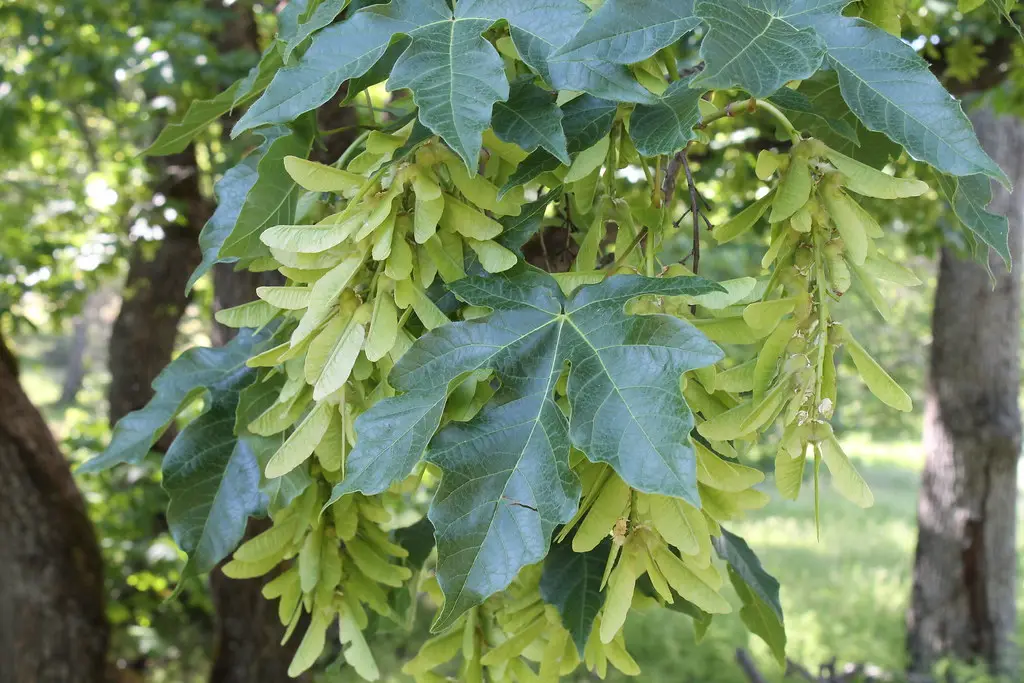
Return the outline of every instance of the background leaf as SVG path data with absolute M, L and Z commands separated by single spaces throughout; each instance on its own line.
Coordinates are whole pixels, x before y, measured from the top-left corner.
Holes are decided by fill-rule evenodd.
M 146 456 L 177 414 L 199 397 L 208 396 L 214 386 L 233 386 L 249 371 L 245 364 L 250 357 L 264 350 L 270 334 L 266 330 L 258 335 L 243 329 L 230 343 L 217 348 L 195 347 L 184 352 L 168 365 L 153 382 L 154 396 L 144 408 L 130 413 L 120 420 L 116 426 L 110 444 L 104 452 L 81 466 L 81 472 L 99 472 L 121 463 L 138 463 Z
M 280 127 L 272 127 L 266 134 L 265 150 L 260 156 L 257 165 L 258 176 L 248 193 L 229 234 L 225 237 L 218 253 L 218 259 L 250 260 L 269 254 L 269 250 L 259 239 L 263 231 L 272 226 L 294 224 L 296 205 L 300 189 L 285 169 L 284 160 L 287 156 L 307 157 L 312 146 L 312 132 L 307 129 L 291 130 Z M 208 237 L 211 250 L 221 229 L 219 221 L 213 226 L 214 234 Z M 230 215 L 224 215 L 224 224 L 230 219 Z M 207 257 L 204 253 L 204 265 Z
M 967 176 L 958 178 L 944 174 L 936 174 L 939 187 L 962 225 L 999 254 L 1008 269 L 1011 265 L 1011 255 L 1009 249 L 1009 224 L 1006 217 L 989 212 L 986 208 L 993 198 L 990 180 L 982 175 Z M 979 259 L 987 265 L 988 257 L 987 252 L 979 255 Z
M 213 98 L 193 100 L 181 120 L 166 126 L 160 133 L 155 141 L 145 150 L 144 154 L 155 156 L 173 154 L 185 150 L 190 142 L 209 125 L 234 108 L 243 105 L 261 93 L 269 84 L 282 63 L 281 55 L 275 47 L 267 51 L 256 67 L 246 76 Z
M 727 562 L 729 578 L 743 604 L 740 613 L 741 619 L 751 632 L 762 638 L 781 665 L 785 666 L 786 636 L 781 605 L 779 598 L 779 582 L 764 570 L 759 560 L 743 539 L 723 528 L 721 535 L 712 537 L 712 542 L 719 557 Z
M 562 124 L 567 142 L 567 149 L 571 158 L 575 158 L 580 152 L 593 146 L 609 133 L 617 111 L 615 103 L 589 95 L 583 95 L 572 100 L 562 106 Z M 501 194 L 530 181 L 542 174 L 556 169 L 561 165 L 560 161 L 546 150 L 538 149 L 521 162 L 501 190 Z
M 167 452 L 163 462 L 163 485 L 169 496 L 167 520 L 171 535 L 180 548 L 189 554 L 189 562 L 182 575 L 207 572 L 234 550 L 242 539 L 248 518 L 264 508 L 259 487 L 260 469 L 253 445 L 245 437 L 235 438 L 233 428 L 240 392 L 256 380 L 256 371 L 247 369 L 230 375 L 209 388 L 209 406 L 200 416 L 179 433 Z
M 826 43 L 830 63 L 837 71 L 843 96 L 852 110 L 868 129 L 882 132 L 905 148 L 910 155 L 926 162 L 941 171 L 957 176 L 984 174 L 1008 186 L 1008 178 L 981 148 L 970 123 L 959 103 L 949 95 L 929 69 L 927 64 L 910 46 L 886 32 L 858 19 L 810 16 L 809 21 Z
M 557 543 L 552 546 L 545 560 L 540 585 L 540 592 L 544 601 L 555 606 L 562 618 L 562 623 L 571 635 L 578 651 L 582 656 L 586 642 L 590 635 L 594 621 L 604 602 L 601 584 L 605 566 L 611 547 L 611 540 L 606 540 L 590 551 L 582 554 L 573 551 L 570 543 Z
M 693 128 L 701 120 L 698 103 L 704 90 L 690 88 L 691 78 L 673 82 L 655 105 L 636 105 L 630 119 L 630 135 L 639 153 L 644 156 L 651 157 L 662 154 L 672 154 L 686 146 L 687 142 L 696 138 Z
M 492 123 L 495 134 L 504 141 L 516 144 L 525 151 L 530 152 L 541 146 L 564 164 L 568 165 L 570 160 L 562 127 L 562 111 L 556 104 L 556 93 L 545 90 L 528 81 L 519 81 L 511 87 L 508 101 L 495 104 Z

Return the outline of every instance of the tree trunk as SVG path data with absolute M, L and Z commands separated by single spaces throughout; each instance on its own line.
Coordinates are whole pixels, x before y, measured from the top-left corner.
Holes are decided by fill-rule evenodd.
M 112 425 L 126 414 L 143 407 L 153 395 L 151 383 L 171 359 L 179 322 L 189 302 L 185 289 L 188 279 L 202 259 L 197 236 L 212 211 L 211 203 L 202 196 L 199 183 L 199 171 L 193 147 L 189 146 L 184 152 L 159 159 L 165 177 L 157 188 L 184 217 L 184 224 L 167 226 L 163 240 L 151 251 L 152 244 L 137 244 L 130 258 L 129 271 L 123 288 L 121 308 L 112 330 L 109 347 L 110 384 L 108 389 L 109 419 Z
M 214 661 L 210 679 L 211 683 L 276 683 L 288 681 L 287 669 L 301 638 L 293 637 L 284 647 L 280 643 L 284 630 L 278 619 L 276 605 L 262 596 L 262 587 L 272 576 L 241 580 L 227 578 L 218 566 L 210 574 L 210 586 L 217 619 Z M 217 264 L 213 271 L 215 289 L 214 311 L 243 304 L 254 299 L 257 285 L 283 285 L 284 279 L 276 272 L 260 273 L 234 272 L 230 264 Z M 211 338 L 218 345 L 226 344 L 237 331 L 214 322 Z M 247 529 L 246 540 L 269 528 L 269 521 L 252 519 Z
M 1018 406 L 1021 330 L 1019 269 L 1022 255 L 1024 191 L 1012 196 L 996 184 L 992 211 L 1009 217 L 1011 249 L 1015 270 L 1010 274 L 994 254 L 989 263 L 997 278 L 994 289 L 985 269 L 946 250 L 942 251 L 933 318 L 929 384 L 925 416 L 924 441 L 927 455 L 918 506 L 919 539 L 916 551 L 911 603 L 907 616 L 909 665 L 913 673 L 927 674 L 938 660 L 946 657 L 981 663 L 995 673 L 1018 674 L 1014 640 L 1016 627 L 1016 535 L 1017 463 L 1022 440 L 1021 418 Z M 1024 181 L 1024 122 L 982 111 L 972 117 L 983 145 L 1018 186 Z
M 86 372 L 86 356 L 88 344 L 89 320 L 84 310 L 74 317 L 72 323 L 72 335 L 68 352 L 68 359 L 63 382 L 61 396 L 59 400 L 60 405 L 70 405 L 74 402 L 83 384 Z
M 109 630 L 105 613 L 102 559 L 83 501 L 64 458 L 42 418 L 20 387 L 14 359 L 0 338 L 0 578 L 0 681 L 7 683 L 99 683 L 104 680 Z

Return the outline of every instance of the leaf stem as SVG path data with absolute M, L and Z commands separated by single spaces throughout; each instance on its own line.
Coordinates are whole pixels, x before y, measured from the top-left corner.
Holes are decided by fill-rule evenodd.
M 620 256 L 619 255 L 609 268 L 612 273 L 618 268 L 622 266 L 625 261 L 636 248 L 648 233 L 648 229 L 645 226 L 630 243 Z
M 799 132 L 788 118 L 774 105 L 762 99 L 750 98 L 729 103 L 723 108 L 705 117 L 697 127 L 701 129 L 718 120 L 725 118 L 731 118 L 744 111 L 752 113 L 760 109 L 771 115 L 784 129 L 794 144 L 799 142 L 802 138 Z
M 354 154 L 356 150 L 368 137 L 371 131 L 370 128 L 362 132 L 343 152 L 333 166 L 337 168 L 343 168 Z
M 824 366 L 826 354 L 828 330 L 828 322 L 827 299 L 825 291 L 825 273 L 822 261 L 823 248 L 821 234 L 816 232 L 814 236 L 815 252 L 816 284 L 818 303 L 818 355 L 816 363 L 816 384 L 814 410 L 816 415 L 821 402 Z
M 690 211 L 692 215 L 693 230 L 692 239 L 692 251 L 693 259 L 691 268 L 694 274 L 698 274 L 699 270 L 700 254 L 700 206 L 694 179 L 687 157 L 684 150 L 681 159 L 682 166 L 684 170 L 687 181 L 690 198 Z

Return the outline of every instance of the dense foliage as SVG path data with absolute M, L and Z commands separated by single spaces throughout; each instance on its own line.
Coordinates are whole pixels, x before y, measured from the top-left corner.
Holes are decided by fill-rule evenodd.
M 409 620 L 422 593 L 438 607 L 433 636 L 404 668 L 419 680 L 485 680 L 556 680 L 577 668 L 638 674 L 620 630 L 634 601 L 653 600 L 689 614 L 701 634 L 715 615 L 732 609 L 721 593 L 727 579 L 740 598 L 742 621 L 783 661 L 786 641 L 778 588 L 744 541 L 722 526 L 767 502 L 761 472 L 740 462 L 760 439 L 776 448 L 776 481 L 783 496 L 797 498 L 809 465 L 817 507 L 822 462 L 839 494 L 866 507 L 873 497 L 832 433 L 837 397 L 836 355 L 842 348 L 871 392 L 895 410 L 909 411 L 910 399 L 835 314 L 839 298 L 853 289 L 887 314 L 876 280 L 914 285 L 916 277 L 874 246 L 883 232 L 860 198 L 898 201 L 935 192 L 949 201 L 971 244 L 1008 256 L 1006 220 L 986 212 L 991 180 L 1007 179 L 978 145 L 968 120 L 913 48 L 855 12 L 889 29 L 883 4 L 824 0 L 749 0 L 586 4 L 573 0 L 395 0 L 387 4 L 312 1 L 289 4 L 276 39 L 250 74 L 213 99 L 197 101 L 154 142 L 152 154 L 179 152 L 217 118 L 247 104 L 232 133 L 263 138 L 217 185 L 218 210 L 199 237 L 205 258 L 192 283 L 217 263 L 283 275 L 285 284 L 258 288 L 258 301 L 218 313 L 218 322 L 245 330 L 224 348 L 187 350 L 160 375 L 152 403 L 120 421 L 108 450 L 85 469 L 140 462 L 179 414 L 201 399 L 202 411 L 177 437 L 162 461 L 170 530 L 189 558 L 186 576 L 208 571 L 234 553 L 224 572 L 236 579 L 274 574 L 263 593 L 277 603 L 289 636 L 310 615 L 291 669 L 296 675 L 316 665 L 335 622 L 344 660 L 369 681 L 379 676 L 365 635 Z M 689 157 L 721 144 L 709 131 L 736 117 L 749 117 L 770 142 L 756 159 L 760 186 L 751 203 L 709 234 L 720 245 L 767 224 L 762 276 L 714 281 L 698 276 L 705 208 L 690 174 Z M 321 141 L 315 113 L 343 88 L 345 102 L 376 115 L 371 126 L 331 166 L 308 160 Z M 241 546 L 247 518 L 268 515 L 274 525 Z M 381 83 L 396 94 L 380 112 Z M 689 255 L 672 253 L 689 240 Z

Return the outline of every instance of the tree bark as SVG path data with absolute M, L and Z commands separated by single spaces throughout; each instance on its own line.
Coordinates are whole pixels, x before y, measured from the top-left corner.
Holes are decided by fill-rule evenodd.
M 1011 194 L 996 184 L 992 211 L 1008 217 L 1015 270 L 1009 274 L 994 253 L 989 263 L 996 278 L 994 289 L 986 270 L 946 249 L 942 250 L 933 317 L 929 382 L 924 431 L 926 460 L 918 506 L 918 535 L 911 601 L 907 616 L 909 667 L 913 673 L 928 674 L 936 662 L 945 657 L 981 663 L 994 673 L 1018 674 L 1014 640 L 1016 628 L 1016 534 L 1017 464 L 1022 441 L 1021 418 L 1018 406 L 1021 330 L 1019 269 L 1022 255 L 1024 191 Z M 1017 185 L 1024 181 L 1024 122 L 982 110 L 972 117 L 982 144 Z
M 39 411 L 32 405 L 19 384 L 15 361 L 0 337 L 0 578 L 0 681 L 7 683 L 99 683 L 104 680 L 109 631 L 105 613 L 102 558 L 82 497 L 76 487 L 67 464 Z
M 193 147 L 189 146 L 184 152 L 159 159 L 164 176 L 157 189 L 167 197 L 169 205 L 175 207 L 184 217 L 184 224 L 165 227 L 165 238 L 151 250 L 152 244 L 137 244 L 130 258 L 128 275 L 123 288 L 121 308 L 112 330 L 109 346 L 109 364 L 111 380 L 108 390 L 109 418 L 112 425 L 126 414 L 143 407 L 153 395 L 151 383 L 171 359 L 180 320 L 189 302 L 185 289 L 189 276 L 203 259 L 197 238 L 213 207 L 200 191 L 199 172 Z
M 72 335 L 68 351 L 68 359 L 63 382 L 61 396 L 59 400 L 59 405 L 69 405 L 74 402 L 83 384 L 86 372 L 86 356 L 88 344 L 89 320 L 84 310 L 72 319 Z
M 219 566 L 210 573 L 210 586 L 216 617 L 216 636 L 214 660 L 210 679 L 211 683 L 277 683 L 289 680 L 287 670 L 300 639 L 294 636 L 284 647 L 280 643 L 284 630 L 278 619 L 276 605 L 261 595 L 262 587 L 274 574 L 265 577 L 241 580 L 226 577 Z M 276 272 L 261 273 L 235 272 L 230 264 L 217 264 L 213 271 L 215 289 L 214 309 L 219 310 L 243 304 L 254 299 L 257 285 L 283 285 L 284 279 Z M 214 322 L 211 338 L 217 345 L 227 344 L 237 331 Z M 246 540 L 269 528 L 269 521 L 252 519 L 247 527 Z

